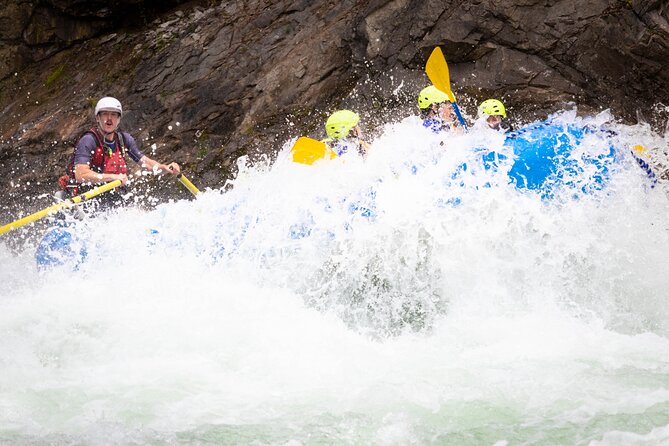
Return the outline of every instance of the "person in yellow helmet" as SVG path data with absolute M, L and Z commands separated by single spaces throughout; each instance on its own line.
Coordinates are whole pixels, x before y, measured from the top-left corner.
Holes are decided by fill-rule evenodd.
M 479 104 L 479 110 L 485 115 L 487 115 L 486 121 L 489 127 L 494 130 L 513 131 L 511 124 L 507 120 L 506 110 L 502 102 L 496 99 L 488 99 Z
M 369 144 L 362 139 L 362 132 L 359 125 L 360 119 L 358 114 L 350 110 L 339 110 L 330 115 L 325 124 L 326 133 L 328 137 L 323 141 L 339 156 L 350 151 L 356 151 L 366 159 L 369 149 Z
M 421 90 L 418 97 L 418 104 L 421 110 L 421 117 L 423 120 L 423 126 L 430 129 L 436 133 L 446 130 L 454 130 L 460 134 L 463 130 L 459 125 L 455 111 L 446 93 L 431 85 Z

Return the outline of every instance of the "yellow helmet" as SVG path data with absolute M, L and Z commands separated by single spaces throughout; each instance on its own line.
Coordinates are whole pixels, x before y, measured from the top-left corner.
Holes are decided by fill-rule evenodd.
M 488 115 L 495 116 L 501 116 L 506 119 L 506 113 L 505 108 L 502 102 L 496 99 L 487 99 L 480 104 L 479 109 L 484 113 Z
M 639 154 L 646 155 L 648 152 L 647 148 L 641 145 L 636 145 L 632 147 L 633 151 Z
M 335 139 L 339 139 L 347 137 L 353 128 L 357 126 L 360 120 L 359 114 L 349 110 L 340 110 L 333 113 L 326 121 L 326 132 L 329 137 Z
M 425 88 L 419 93 L 418 102 L 420 108 L 425 109 L 434 104 L 438 104 L 444 102 L 449 101 L 448 95 L 432 85 Z

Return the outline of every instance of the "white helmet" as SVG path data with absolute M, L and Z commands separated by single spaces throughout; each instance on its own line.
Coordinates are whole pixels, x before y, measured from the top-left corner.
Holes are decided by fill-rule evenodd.
M 112 97 L 102 97 L 97 103 L 95 110 L 95 117 L 102 111 L 110 111 L 119 113 L 121 117 L 123 113 L 121 103 L 116 99 Z

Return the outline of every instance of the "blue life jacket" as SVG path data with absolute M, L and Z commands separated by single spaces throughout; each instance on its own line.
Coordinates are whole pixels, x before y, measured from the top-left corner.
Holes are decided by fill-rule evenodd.
M 329 140 L 324 140 L 339 157 L 346 153 L 355 151 L 362 155 L 363 153 L 361 145 L 357 139 L 353 138 L 344 138 L 335 140 L 327 139 Z
M 423 120 L 422 125 L 430 130 L 435 133 L 439 133 L 443 131 L 448 131 L 452 127 L 448 124 L 439 119 L 427 118 Z

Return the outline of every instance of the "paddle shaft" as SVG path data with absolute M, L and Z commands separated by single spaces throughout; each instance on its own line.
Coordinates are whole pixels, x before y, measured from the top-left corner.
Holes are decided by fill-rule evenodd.
M 0 235 L 8 232 L 40 219 L 50 214 L 73 206 L 81 202 L 89 199 L 120 186 L 123 183 L 119 180 L 114 180 L 114 181 L 104 184 L 84 193 L 61 202 L 1 227 L 0 228 Z
M 180 172 L 177 176 L 177 178 L 195 197 L 200 192 L 196 186 L 187 178 L 182 174 Z
M 453 102 L 452 104 L 456 115 L 458 119 L 458 120 L 465 130 L 469 129 L 463 118 L 460 111 L 458 106 L 456 102 Z

